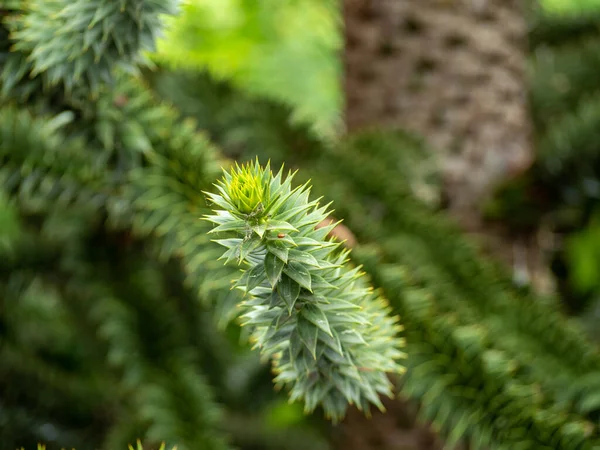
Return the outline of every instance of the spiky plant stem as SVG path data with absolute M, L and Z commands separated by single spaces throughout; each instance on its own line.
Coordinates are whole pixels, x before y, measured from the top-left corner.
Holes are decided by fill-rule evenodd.
M 338 250 L 339 244 L 325 238 L 334 225 L 315 229 L 328 216 L 327 205 L 320 207 L 317 200 L 309 201 L 309 185 L 292 188 L 293 173 L 283 178 L 281 169 L 276 175 L 256 162 L 226 172 L 223 179 L 215 185 L 219 193 L 208 193 L 208 197 L 218 209 L 206 219 L 218 225 L 210 233 L 227 233 L 236 237 L 215 240 L 228 249 L 222 257 L 228 262 L 235 261 L 246 268 L 234 285 L 244 292 L 242 324 L 251 328 L 251 338 L 265 357 L 272 358 L 278 386 L 291 386 L 291 400 L 304 399 L 306 412 L 313 411 L 319 404 L 334 422 L 342 419 L 350 403 L 368 413 L 371 403 L 383 410 L 379 394 L 391 396 L 392 388 L 386 373 L 399 373 L 404 370 L 397 361 L 404 356 L 401 350 L 404 341 L 396 336 L 401 329 L 397 317 L 390 317 L 388 303 L 372 290 L 359 268 L 350 268 L 347 262 L 348 252 Z

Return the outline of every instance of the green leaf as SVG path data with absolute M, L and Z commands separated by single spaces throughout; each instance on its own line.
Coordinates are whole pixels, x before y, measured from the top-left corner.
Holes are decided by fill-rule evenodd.
M 312 274 L 311 277 L 312 287 L 315 288 L 319 288 L 338 289 L 338 287 L 330 283 L 321 276 L 320 275 Z
M 214 240 L 212 241 L 217 243 L 219 243 L 218 244 L 230 249 L 239 247 L 242 242 L 242 239 L 238 238 L 232 238 L 228 239 L 222 239 Z
M 295 238 L 295 242 L 300 246 L 300 245 L 313 247 L 321 247 L 325 244 L 323 243 L 311 238 L 299 236 Z
M 354 389 L 353 389 L 349 379 L 340 375 L 341 374 L 333 372 L 331 379 L 332 383 L 344 396 L 348 402 L 356 402 L 359 396 L 357 394 Z
M 259 285 L 264 279 L 264 267 L 259 264 L 250 269 L 247 273 L 246 291 L 249 292 Z
M 359 305 L 345 300 L 341 300 L 336 298 L 327 304 L 322 304 L 320 308 L 324 311 L 335 311 L 339 312 L 346 311 L 355 311 L 360 310 L 363 308 Z
M 65 111 L 55 116 L 47 122 L 46 126 L 48 131 L 54 132 L 59 129 L 64 127 L 69 124 L 73 122 L 75 118 L 75 114 L 71 111 Z
M 593 411 L 600 409 L 600 394 L 596 393 L 591 393 L 585 397 L 580 401 L 579 405 L 579 411 L 587 414 Z
M 285 263 L 288 263 L 289 248 L 282 243 L 275 241 L 267 241 L 267 251 L 273 254 Z
M 273 253 L 267 253 L 265 257 L 264 264 L 265 271 L 271 285 L 273 288 L 277 284 L 280 279 L 282 271 L 284 266 L 284 262 Z
M 124 122 L 124 132 L 122 137 L 125 148 L 144 153 L 152 151 L 152 145 L 142 126 L 132 121 L 128 122 Z
M 278 314 L 277 319 L 275 325 L 276 330 L 278 330 L 282 328 L 291 324 L 292 320 L 296 320 L 291 315 L 285 314 L 283 310 L 281 310 L 279 316 Z
M 259 239 L 248 239 L 243 241 L 241 246 L 240 249 L 240 262 L 245 259 L 248 258 L 246 257 L 262 243 Z
M 357 332 L 354 330 L 345 330 L 340 333 L 340 341 L 349 344 L 362 344 L 366 345 L 367 344 L 362 335 Z
M 107 120 L 102 120 L 97 123 L 96 128 L 96 134 L 102 145 L 106 149 L 112 149 L 114 145 L 115 139 L 115 128 L 111 122 Z
M 324 350 L 324 355 L 334 363 L 340 363 L 344 361 L 343 352 L 341 348 L 335 349 L 328 345 Z M 319 333 L 319 340 L 324 342 L 323 337 L 331 338 L 329 336 L 323 333 Z M 338 343 L 341 347 L 341 342 L 340 344 L 338 340 Z
M 296 359 L 295 363 L 297 368 L 301 372 L 310 372 L 313 368 L 315 364 L 316 356 L 312 354 L 306 346 L 303 341 L 302 342 L 302 350 Z M 300 339 L 302 340 L 302 336 Z
M 227 211 L 231 208 L 232 208 L 232 205 L 226 201 L 223 197 L 217 194 L 211 193 L 206 193 L 206 194 L 208 198 L 209 202 L 213 203 Z
M 288 265 L 284 268 L 284 272 L 292 279 L 297 282 L 300 286 L 312 292 L 311 283 L 311 275 L 308 269 L 303 265 L 297 262 L 289 261 Z
M 298 322 L 298 334 L 300 339 L 310 352 L 312 356 L 316 359 L 316 351 L 318 332 L 318 328 L 306 319 L 299 317 Z
M 332 331 L 331 335 L 325 333 L 322 330 L 319 334 L 319 340 L 331 349 L 335 351 L 338 355 L 343 355 L 343 351 L 340 339 L 336 331 Z
M 311 204 L 305 204 L 298 206 L 282 212 L 277 216 L 282 220 L 289 221 L 294 219 L 294 216 L 302 216 L 306 215 L 307 210 L 311 208 Z
M 289 235 L 282 233 L 278 233 L 273 235 L 268 235 L 267 238 L 268 242 L 276 242 L 280 245 L 285 245 L 289 247 L 296 247 L 297 245 L 295 241 Z
M 453 445 L 457 444 L 463 436 L 465 432 L 471 424 L 471 419 L 468 414 L 463 414 L 458 421 L 453 424 L 452 430 L 448 437 L 448 444 Z
M 295 249 L 290 249 L 289 255 L 289 259 L 295 261 L 299 262 L 299 263 L 311 266 L 319 267 L 320 265 L 314 256 L 307 252 L 302 251 Z
M 367 317 L 363 314 L 348 312 L 344 313 L 337 313 L 331 316 L 330 320 L 331 324 L 342 325 L 352 327 L 356 327 L 360 326 L 369 325 L 370 323 Z M 323 308 L 324 310 L 327 308 Z
M 203 220 L 219 225 L 226 223 L 233 220 L 236 220 L 235 217 L 228 212 L 224 211 L 216 211 L 219 213 L 215 215 L 204 215 Z M 143 177 L 143 173 L 139 173 L 137 177 Z
M 266 231 L 266 224 L 262 223 L 263 224 L 259 224 L 252 226 L 252 230 L 262 239 Z
M 295 303 L 300 293 L 300 286 L 290 278 L 287 276 L 283 275 L 280 281 L 277 285 L 277 291 L 286 304 L 289 312 L 291 314 Z
M 235 247 L 235 248 L 228 249 L 220 258 L 219 256 L 219 260 L 226 259 L 225 264 L 227 264 L 231 261 L 235 260 L 239 260 L 239 247 Z
M 235 219 L 222 224 L 216 227 L 209 231 L 209 234 L 223 232 L 231 231 L 244 232 L 246 225 L 245 221 L 239 219 Z
M 251 309 L 241 317 L 244 319 L 245 325 L 252 325 L 260 327 L 269 327 L 272 323 L 273 320 L 277 318 L 280 311 L 275 310 L 263 311 L 258 310 L 254 309 Z
M 303 306 L 301 311 L 301 315 L 310 322 L 331 336 L 332 334 L 329 324 L 328 320 L 323 311 L 316 306 L 308 303 Z
M 273 308 L 279 306 L 280 306 L 281 298 L 277 291 L 275 289 L 269 296 L 269 308 Z
M 309 411 L 313 411 L 316 407 L 318 403 L 322 401 L 322 400 L 329 390 L 329 386 L 323 384 L 318 382 L 318 377 L 316 377 L 313 382 L 315 386 L 311 385 L 305 396 L 305 408 Z
M 296 330 L 291 333 L 290 338 L 289 350 L 290 352 L 290 359 L 293 363 L 294 362 L 299 354 L 302 348 L 302 342 L 299 335 L 297 331 Z
M 275 232 L 286 232 L 293 231 L 297 232 L 298 231 L 294 226 L 287 222 L 278 220 L 269 220 L 266 225 L 266 229 Z

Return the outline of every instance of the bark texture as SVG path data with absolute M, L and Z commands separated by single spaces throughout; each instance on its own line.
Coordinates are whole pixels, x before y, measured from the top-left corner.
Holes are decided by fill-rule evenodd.
M 530 129 L 528 125 L 525 55 L 527 26 L 518 0 L 345 0 L 346 50 L 345 57 L 346 123 L 349 130 L 372 125 L 400 126 L 425 136 L 433 148 L 442 151 L 446 186 L 450 208 L 463 213 L 464 218 L 474 219 L 467 212 L 474 207 L 494 182 L 527 166 L 531 158 Z

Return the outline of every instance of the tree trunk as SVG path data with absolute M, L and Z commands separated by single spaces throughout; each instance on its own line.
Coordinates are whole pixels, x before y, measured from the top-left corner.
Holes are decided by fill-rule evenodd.
M 477 208 L 496 183 L 525 169 L 532 159 L 526 85 L 526 22 L 519 0 L 343 0 L 346 40 L 345 59 L 346 125 L 349 132 L 370 126 L 404 128 L 418 133 L 439 153 L 449 211 L 466 231 L 479 234 L 505 262 L 515 265 L 520 252 L 530 250 L 531 245 L 523 244 L 484 228 Z M 414 426 L 414 415 L 407 404 L 396 402 L 386 416 L 375 415 L 369 426 L 361 426 L 360 415 L 350 415 L 342 428 L 339 449 L 438 449 L 442 446 L 425 427 Z
M 450 209 L 457 212 L 462 221 L 474 219 L 470 213 L 493 183 L 527 166 L 531 158 L 530 131 L 527 108 L 527 89 L 525 81 L 526 47 L 526 24 L 518 0 L 345 0 L 346 48 L 345 58 L 346 122 L 349 131 L 370 125 L 400 127 L 414 131 L 424 136 L 432 147 L 443 152 L 443 165 Z

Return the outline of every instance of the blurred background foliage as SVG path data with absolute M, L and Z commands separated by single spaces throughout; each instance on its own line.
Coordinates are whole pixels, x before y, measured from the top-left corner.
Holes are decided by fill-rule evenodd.
M 339 53 L 342 49 L 341 20 L 337 0 L 298 0 L 284 1 L 270 0 L 251 2 L 240 0 L 226 0 L 215 2 L 208 0 L 191 0 L 185 5 L 182 14 L 169 21 L 170 30 L 165 38 L 160 41 L 155 58 L 171 67 L 196 68 L 205 69 L 217 79 L 227 80 L 246 91 L 294 106 L 292 119 L 310 124 L 317 133 L 330 138 L 338 132 L 341 125 L 340 113 L 342 101 L 342 93 L 339 83 L 341 72 Z
M 583 11 L 588 11 L 592 12 L 598 9 L 598 3 L 594 0 L 543 0 L 541 4 L 544 9 L 554 14 L 568 14 Z
M 551 264 L 566 309 L 581 318 L 593 335 L 598 338 L 599 297 L 600 279 L 596 272 L 600 258 L 598 246 L 598 217 L 600 194 L 600 83 L 597 74 L 600 67 L 600 3 L 593 1 L 546 0 L 532 13 L 530 33 L 530 100 L 537 159 L 526 173 L 502 187 L 495 198 L 485 206 L 490 217 L 500 218 L 517 229 L 550 229 L 556 239 Z

